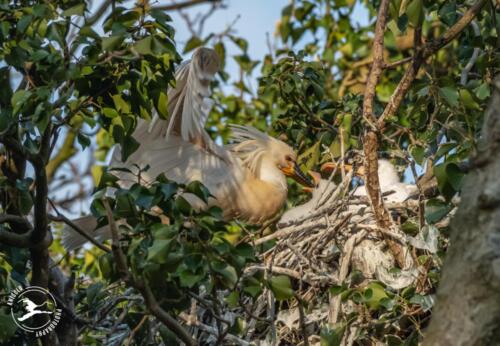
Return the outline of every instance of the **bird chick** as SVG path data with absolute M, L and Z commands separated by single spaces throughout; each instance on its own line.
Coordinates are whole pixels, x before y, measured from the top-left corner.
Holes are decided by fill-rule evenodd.
M 378 172 L 380 188 L 385 202 L 394 203 L 398 203 L 403 202 L 407 199 L 414 193 L 417 191 L 417 187 L 412 184 L 407 184 L 400 181 L 400 178 L 394 165 L 389 160 L 383 159 L 378 159 Z M 366 186 L 364 185 L 357 187 L 353 194 L 356 196 L 367 196 Z M 336 166 L 334 163 L 325 163 L 321 168 L 321 172 L 332 172 Z M 363 178 L 365 173 L 365 168 L 362 166 L 356 170 L 356 175 Z M 352 169 L 352 166 L 346 165 L 346 169 L 348 170 Z

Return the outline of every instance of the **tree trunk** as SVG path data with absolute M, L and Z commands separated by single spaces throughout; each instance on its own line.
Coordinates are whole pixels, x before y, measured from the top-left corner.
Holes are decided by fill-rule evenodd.
M 497 78 L 494 84 L 493 96 L 486 114 L 477 154 L 472 160 L 472 169 L 465 178 L 462 193 L 462 200 L 457 213 L 451 224 L 451 244 L 446 257 L 431 323 L 425 334 L 424 345 L 454 346 L 465 345 L 500 345 L 500 78 Z

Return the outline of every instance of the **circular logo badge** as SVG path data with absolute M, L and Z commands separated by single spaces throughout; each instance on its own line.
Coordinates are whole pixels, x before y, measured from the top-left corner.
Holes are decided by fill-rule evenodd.
M 53 295 L 47 290 L 41 287 L 35 286 L 31 286 L 24 288 L 18 287 L 9 294 L 8 303 L 11 309 L 11 316 L 18 327 L 27 332 L 34 332 L 37 337 L 45 335 L 54 330 L 61 317 L 62 310 L 57 308 L 57 304 Z

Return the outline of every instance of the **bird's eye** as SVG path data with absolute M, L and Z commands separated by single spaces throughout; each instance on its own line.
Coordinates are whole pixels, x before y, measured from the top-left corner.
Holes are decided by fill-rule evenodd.
M 289 161 L 293 161 L 291 157 L 292 156 L 287 155 L 285 158 L 285 160 L 291 162 Z

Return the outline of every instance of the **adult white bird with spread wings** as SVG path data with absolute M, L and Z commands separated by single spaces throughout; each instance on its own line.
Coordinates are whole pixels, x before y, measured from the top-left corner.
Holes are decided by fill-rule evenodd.
M 204 184 L 215 198 L 208 203 L 221 207 L 225 219 L 235 218 L 254 224 L 259 224 L 271 218 L 280 210 L 287 198 L 287 187 L 286 176 L 292 177 L 303 185 L 312 186 L 311 182 L 301 171 L 296 162 L 296 154 L 287 144 L 249 126 L 232 125 L 232 144 L 225 147 L 217 145 L 204 129 L 213 102 L 210 98 L 210 84 L 219 68 L 219 58 L 213 49 L 199 48 L 194 52 L 192 59 L 180 65 L 176 73 L 176 86 L 168 91 L 168 104 L 169 120 L 162 120 L 156 115 L 150 123 L 140 119 L 133 136 L 141 145 L 126 161 L 122 163 L 120 148 L 115 148 L 110 166 L 128 168 L 132 173 L 119 172 L 120 184 L 124 187 L 137 180 L 135 169 L 149 165 L 150 169 L 140 175 L 145 184 L 153 181 L 162 172 L 167 178 L 180 183 L 199 181 Z M 88 216 L 74 221 L 78 226 L 102 240 L 110 236 L 106 227 L 95 230 L 97 223 L 94 217 Z M 73 249 L 83 244 L 87 240 L 74 231 L 69 229 L 64 232 L 63 243 L 67 249 Z M 206 207 L 202 201 L 193 195 L 186 195 L 186 199 L 196 208 Z

